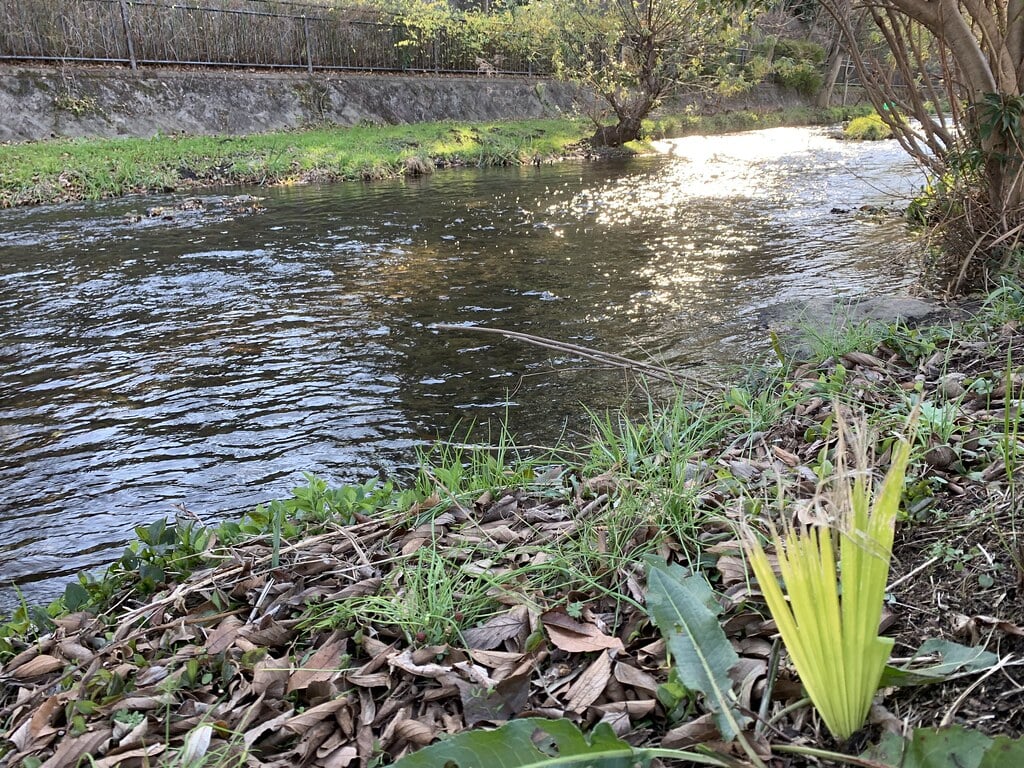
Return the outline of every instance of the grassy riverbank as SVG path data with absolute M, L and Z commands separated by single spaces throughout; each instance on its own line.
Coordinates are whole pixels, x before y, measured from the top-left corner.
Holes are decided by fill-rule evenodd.
M 162 135 L 151 139 L 73 139 L 0 146 L 0 208 L 105 198 L 143 192 L 181 191 L 204 186 L 283 184 L 343 180 L 366 180 L 429 173 L 437 167 L 507 165 L 541 162 L 586 154 L 585 138 L 594 131 L 591 122 L 578 119 L 514 121 L 480 124 L 435 123 L 389 126 L 321 127 L 298 131 L 244 136 L 187 137 Z M 738 112 L 705 117 L 667 115 L 649 123 L 650 135 L 657 137 L 703 132 L 716 133 L 777 125 L 839 122 L 854 111 L 800 109 L 761 114 Z
M 889 729 L 957 723 L 975 730 L 953 738 L 983 752 L 989 735 L 1021 736 L 1024 720 L 1015 658 L 1023 651 L 1024 520 L 1019 516 L 1024 450 L 1019 418 L 1024 387 L 1024 288 L 1007 281 L 963 320 L 926 327 L 841 323 L 811 330 L 808 359 L 772 362 L 734 385 L 709 392 L 695 385 L 641 413 L 597 415 L 592 443 L 539 456 L 520 455 L 510 440 L 480 451 L 442 446 L 424 458 L 416 481 L 403 491 L 388 483 L 333 489 L 316 480 L 242 520 L 207 529 L 193 518 L 139 529 L 140 540 L 100 580 L 84 576 L 48 609 L 23 608 L 0 631 L 0 762 L 73 765 L 86 754 L 102 765 L 246 765 L 246 759 L 304 765 L 386 764 L 443 736 L 521 714 L 574 720 L 589 730 L 602 719 L 637 745 L 679 750 L 719 740 L 713 700 L 683 686 L 670 670 L 660 632 L 647 616 L 647 559 L 670 561 L 707 576 L 716 592 L 717 623 L 740 656 L 729 684 L 748 720 L 741 733 L 758 754 L 784 760 L 811 746 L 855 755 Z M 837 419 L 859 425 L 876 479 L 887 471 L 895 438 L 906 434 L 913 453 L 903 491 L 884 633 L 897 639 L 893 657 L 909 660 L 927 639 L 940 640 L 910 666 L 928 669 L 913 678 L 892 676 L 861 740 L 836 745 L 813 714 L 769 624 L 740 548 L 740 529 L 820 516 L 819 491 L 838 471 Z M 874 765 L 896 764 L 876 753 Z

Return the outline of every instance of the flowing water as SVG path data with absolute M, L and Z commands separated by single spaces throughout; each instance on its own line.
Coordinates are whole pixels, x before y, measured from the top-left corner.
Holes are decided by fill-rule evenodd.
M 666 141 L 661 155 L 617 162 L 503 169 L 445 171 L 422 179 L 261 190 L 263 211 L 208 193 L 199 197 L 203 210 L 177 196 L 4 211 L 0 232 L 0 614 L 16 601 L 15 585 L 33 602 L 58 595 L 69 575 L 114 559 L 136 525 L 173 514 L 181 504 L 211 522 L 288 492 L 308 470 L 340 483 L 407 468 L 417 447 L 460 426 L 507 417 L 519 441 L 548 444 L 586 428 L 582 403 L 600 408 L 619 405 L 628 390 L 622 376 L 543 349 L 470 332 L 437 331 L 432 323 L 485 325 L 541 335 L 669 365 L 703 365 L 709 382 L 721 377 L 722 366 L 762 360 L 769 342 L 759 313 L 778 305 L 826 296 L 897 292 L 912 281 L 916 247 L 897 218 L 836 215 L 830 209 L 882 203 L 913 191 L 921 181 L 894 143 L 854 144 L 834 141 L 819 129 L 777 129 L 739 135 Z M 142 214 L 152 206 L 167 206 L 167 216 Z

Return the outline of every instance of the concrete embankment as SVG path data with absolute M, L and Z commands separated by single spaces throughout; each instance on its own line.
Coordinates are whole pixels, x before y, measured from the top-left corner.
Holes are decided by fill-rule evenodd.
M 30 141 L 58 137 L 150 137 L 158 133 L 200 135 L 265 133 L 324 123 L 342 126 L 446 121 L 479 122 L 499 120 L 559 117 L 586 112 L 585 95 L 573 84 L 547 80 L 505 77 L 342 74 L 197 70 L 147 69 L 134 72 L 121 68 L 0 66 L 0 141 Z M 771 111 L 806 103 L 797 94 L 764 84 L 735 99 L 697 98 L 681 99 L 670 108 L 690 107 L 700 113 L 736 110 Z
M 0 141 L 38 140 L 54 137 L 148 137 L 157 133 L 216 134 L 242 134 L 286 130 L 322 122 L 348 126 L 364 123 L 386 124 L 456 120 L 468 122 L 562 116 L 575 110 L 577 90 L 569 84 L 517 78 L 437 77 L 382 75 L 317 75 L 313 77 L 289 73 L 147 70 L 134 73 L 117 69 L 82 68 L 0 67 L 0 110 L 5 117 L 0 126 Z

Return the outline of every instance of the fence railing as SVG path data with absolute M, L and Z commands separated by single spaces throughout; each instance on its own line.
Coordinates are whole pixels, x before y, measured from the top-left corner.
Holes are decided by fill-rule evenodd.
M 89 62 L 126 65 L 134 68 L 147 65 L 202 66 L 319 70 L 547 75 L 552 71 L 551 57 L 531 51 L 530 40 L 516 40 L 517 30 L 506 29 L 500 40 L 470 46 L 467 37 L 442 29 L 426 37 L 402 25 L 381 20 L 369 12 L 278 0 L 39 0 L 0 0 L 0 61 Z

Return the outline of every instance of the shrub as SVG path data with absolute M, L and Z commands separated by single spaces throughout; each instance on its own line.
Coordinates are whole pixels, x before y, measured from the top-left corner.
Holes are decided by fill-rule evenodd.
M 775 66 L 775 74 L 777 82 L 782 86 L 793 89 L 803 96 L 810 97 L 819 91 L 823 83 L 822 75 L 814 64 L 807 62 L 797 62 L 788 58 L 776 59 Z
M 877 113 L 867 116 L 855 118 L 844 128 L 844 137 L 849 140 L 864 141 L 872 141 L 886 139 L 892 136 L 891 129 Z
M 788 58 L 798 62 L 808 62 L 814 64 L 822 64 L 825 59 L 825 50 L 821 45 L 805 40 L 782 39 L 777 41 L 775 47 L 775 57 L 780 58 Z

